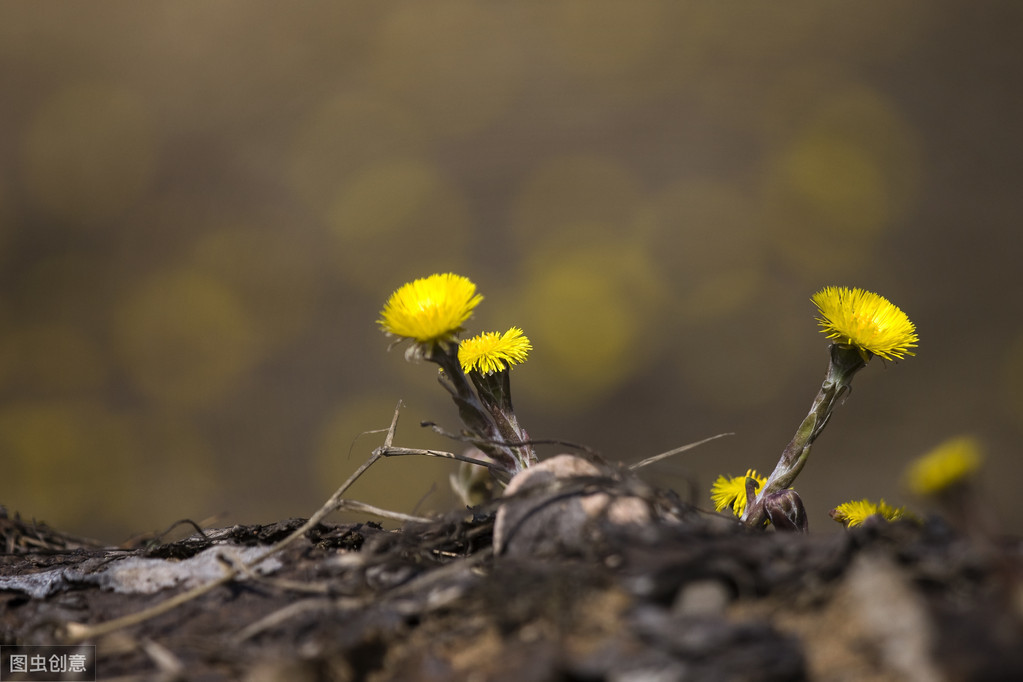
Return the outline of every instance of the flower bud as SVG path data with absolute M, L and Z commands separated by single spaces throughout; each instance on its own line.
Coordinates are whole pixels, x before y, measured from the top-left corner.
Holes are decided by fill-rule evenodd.
M 778 492 L 768 494 L 764 500 L 764 509 L 770 521 L 779 531 L 791 531 L 808 532 L 808 521 L 804 506 L 798 493 L 792 489 L 786 489 Z

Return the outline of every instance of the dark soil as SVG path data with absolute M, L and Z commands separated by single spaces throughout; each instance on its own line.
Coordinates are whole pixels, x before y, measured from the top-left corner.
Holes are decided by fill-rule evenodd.
M 1023 593 L 1020 542 L 981 540 L 953 532 L 941 521 L 871 525 L 838 534 L 790 534 L 746 531 L 727 519 L 693 511 L 639 525 L 616 525 L 601 516 L 589 519 L 574 542 L 493 554 L 494 515 L 492 507 L 474 509 L 388 532 L 375 523 L 321 524 L 252 572 L 152 619 L 96 639 L 99 679 L 278 680 L 738 680 L 1023 680 Z M 232 565 L 294 531 L 302 520 L 207 530 L 179 541 L 126 548 L 99 547 L 3 513 L 0 522 L 0 644 L 56 644 L 74 632 L 73 624 L 95 624 L 139 611 L 217 575 L 217 564 Z

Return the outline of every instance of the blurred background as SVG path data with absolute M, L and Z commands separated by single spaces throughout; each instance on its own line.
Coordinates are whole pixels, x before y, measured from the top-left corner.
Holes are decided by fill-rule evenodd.
M 826 512 L 843 501 L 868 497 L 921 508 L 903 489 L 903 466 L 950 436 L 974 434 L 988 451 L 980 484 L 1009 531 L 1023 529 L 1012 510 L 1023 472 L 1023 320 L 1020 217 L 1023 207 L 1023 4 L 950 2 L 726 4 L 667 0 L 520 2 L 229 2 L 4 3 L 0 11 L 0 504 L 62 529 L 114 542 L 188 518 L 229 525 L 310 515 L 376 447 L 396 405 L 404 400 L 397 445 L 458 449 L 418 424 L 423 419 L 457 430 L 457 415 L 429 364 L 408 364 L 374 323 L 388 294 L 410 279 L 448 270 L 469 276 L 485 296 L 469 332 L 522 327 L 535 345 L 529 361 L 512 372 L 517 412 L 532 436 L 581 442 L 628 463 L 723 431 L 736 433 L 647 470 L 649 479 L 709 507 L 708 488 L 718 473 L 769 472 L 817 393 L 827 365 L 827 342 L 817 330 L 810 296 L 825 284 L 860 286 L 883 294 L 907 312 L 921 334 L 918 355 L 898 363 L 871 362 L 821 438 L 798 484 L 815 531 L 837 531 Z M 403 458 L 383 461 L 351 490 L 350 497 L 403 512 L 454 509 L 444 460 Z

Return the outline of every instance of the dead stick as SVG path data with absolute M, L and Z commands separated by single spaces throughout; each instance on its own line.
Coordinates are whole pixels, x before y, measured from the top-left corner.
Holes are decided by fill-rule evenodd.
M 717 439 L 727 436 L 735 435 L 734 433 L 728 432 L 715 435 L 696 442 L 691 443 L 645 459 L 639 462 L 629 465 L 629 470 L 635 470 L 644 467 L 662 460 L 674 455 L 681 453 Z
M 169 598 L 154 606 L 132 614 L 93 625 L 66 623 L 64 640 L 68 643 L 75 643 L 104 636 L 118 630 L 136 625 L 168 612 L 182 605 L 232 581 L 243 571 L 240 567 L 226 568 L 225 575 L 215 580 Z M 342 506 L 342 496 L 363 474 L 391 448 L 393 441 L 401 405 L 399 400 L 386 435 L 384 445 L 374 450 L 368 460 L 356 470 L 316 513 L 295 531 L 244 565 L 246 569 L 251 569 L 283 549 L 314 527 L 325 517 Z

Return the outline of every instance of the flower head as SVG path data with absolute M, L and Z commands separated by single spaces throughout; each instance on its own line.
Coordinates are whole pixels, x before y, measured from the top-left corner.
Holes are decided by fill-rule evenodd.
M 915 355 L 909 349 L 917 346 L 918 337 L 914 325 L 901 310 L 882 296 L 858 288 L 826 287 L 811 297 L 822 317 L 817 319 L 824 334 L 838 343 L 856 347 L 867 359 L 870 352 L 887 360 L 900 359 L 907 355 Z
M 951 487 L 968 479 L 979 467 L 982 458 L 980 446 L 976 439 L 969 437 L 959 437 L 947 440 L 930 452 L 911 463 L 907 471 L 907 484 L 914 494 L 924 496 L 939 494 Z
M 462 324 L 467 320 L 483 297 L 476 293 L 476 285 L 466 277 L 449 273 L 431 275 L 403 285 L 392 294 L 386 303 L 377 322 L 385 333 L 411 339 L 422 344 L 451 341 L 462 328 Z
M 461 342 L 458 352 L 458 358 L 464 372 L 475 370 L 482 374 L 487 375 L 504 370 L 512 365 L 524 362 L 532 348 L 531 343 L 520 328 L 513 327 L 503 334 L 496 332 L 486 332 Z
M 720 475 L 714 483 L 711 489 L 711 497 L 717 511 L 723 511 L 729 507 L 737 518 L 742 515 L 748 503 L 746 487 L 746 477 L 753 478 L 756 482 L 756 488 L 760 489 L 766 482 L 766 477 L 759 476 L 755 470 L 749 469 L 744 476 L 730 477 Z
M 831 518 L 851 528 L 862 524 L 869 518 L 878 516 L 888 522 L 911 517 L 904 507 L 892 507 L 882 499 L 877 504 L 866 499 L 856 501 L 851 501 L 841 504 L 830 512 Z

